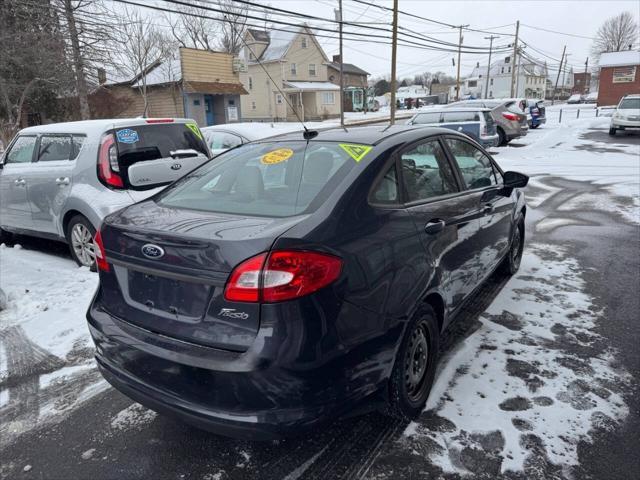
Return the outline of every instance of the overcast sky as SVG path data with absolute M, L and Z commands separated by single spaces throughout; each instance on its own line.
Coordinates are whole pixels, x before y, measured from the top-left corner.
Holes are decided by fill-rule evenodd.
M 499 33 L 514 34 L 516 19 L 521 21 L 520 35 L 523 40 L 547 55 L 548 58 L 530 48 L 526 51 L 536 58 L 554 63 L 549 57 L 560 60 L 563 45 L 567 46 L 569 66 L 583 70 L 585 60 L 590 54 L 591 40 L 541 31 L 538 27 L 592 38 L 605 19 L 624 11 L 630 11 L 637 19 L 640 11 L 638 0 L 620 1 L 565 0 L 561 1 L 487 1 L 469 0 L 465 1 L 399 0 L 399 9 L 408 13 L 456 25 L 469 24 L 470 28 L 487 29 Z M 409 76 L 426 71 L 442 70 L 454 76 L 455 70 L 451 63 L 454 53 L 428 51 L 406 47 L 399 47 L 397 72 L 400 77 Z M 390 73 L 391 46 L 349 40 L 344 42 L 345 62 L 356 64 L 374 76 Z M 269 0 L 271 6 L 328 18 L 333 18 L 333 8 L 337 7 L 338 0 Z M 357 3 L 352 0 L 343 0 L 344 21 L 373 22 L 391 22 L 391 12 L 386 12 L 378 8 Z M 399 26 L 430 35 L 438 39 L 457 43 L 458 31 L 406 15 L 400 14 Z M 487 58 L 482 55 L 463 54 L 461 63 L 463 76 L 469 74 L 478 61 L 486 64 Z M 464 35 L 464 43 L 473 46 L 488 46 L 489 41 L 483 38 L 489 34 L 466 31 Z M 337 34 L 335 39 L 319 39 L 329 57 L 338 53 Z M 494 41 L 494 45 L 505 45 L 511 42 L 513 37 L 506 35 Z M 392 6 L 392 0 L 373 0 L 377 5 Z M 358 30 L 366 34 L 371 30 Z M 388 24 L 379 27 L 390 29 Z

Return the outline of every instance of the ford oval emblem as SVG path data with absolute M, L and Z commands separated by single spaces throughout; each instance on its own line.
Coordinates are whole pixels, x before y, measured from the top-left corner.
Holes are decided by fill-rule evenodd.
M 148 258 L 153 259 L 158 259 L 164 256 L 165 252 L 163 248 L 159 246 L 152 244 L 145 244 L 141 249 L 143 255 Z
M 173 170 L 177 170 L 181 169 L 182 165 L 178 163 L 174 163 L 170 168 Z

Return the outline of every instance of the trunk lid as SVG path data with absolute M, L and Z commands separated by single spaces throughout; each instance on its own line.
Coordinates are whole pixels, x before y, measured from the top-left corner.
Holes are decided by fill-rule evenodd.
M 264 218 L 196 211 L 160 206 L 151 199 L 132 206 L 110 217 L 101 230 L 106 256 L 110 266 L 110 272 L 100 272 L 104 306 L 115 316 L 153 332 L 192 343 L 235 351 L 244 351 L 252 344 L 259 327 L 260 307 L 258 303 L 225 302 L 224 289 L 228 277 L 233 268 L 242 261 L 261 252 L 268 251 L 276 238 L 301 220 L 302 216 L 283 218 Z

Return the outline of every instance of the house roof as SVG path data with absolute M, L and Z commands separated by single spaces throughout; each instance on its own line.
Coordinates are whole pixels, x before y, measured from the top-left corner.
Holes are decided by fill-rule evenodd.
M 182 78 L 181 63 L 179 59 L 175 58 L 173 59 L 169 59 L 159 63 L 159 64 L 149 70 L 146 75 L 146 86 L 158 85 L 180 81 Z M 138 87 L 142 85 L 142 76 L 131 85 L 134 87 Z
M 325 53 L 320 45 L 316 42 L 313 34 L 309 29 L 307 25 L 302 25 L 296 30 L 287 31 L 277 30 L 268 31 L 249 29 L 248 31 L 256 40 L 261 41 L 268 42 L 267 46 L 258 59 L 262 62 L 279 61 L 286 55 L 295 39 L 300 34 L 306 32 L 314 41 L 320 50 L 325 60 L 328 60 Z
M 340 87 L 330 82 L 292 82 L 288 81 L 284 83 L 288 88 L 292 88 L 298 90 L 316 91 L 319 90 L 339 90 Z
M 547 66 L 522 59 L 517 67 L 519 67 L 519 72 L 526 75 L 547 76 Z M 511 72 L 508 71 L 508 67 L 515 67 L 511 62 L 506 62 L 504 58 L 492 63 L 490 72 L 491 78 L 502 74 L 511 76 Z M 485 77 L 487 72 L 487 65 L 482 66 L 475 66 L 470 76 L 471 77 Z M 504 73 L 502 72 L 502 68 L 504 68 Z
M 343 63 L 343 72 L 346 73 L 360 75 L 369 75 L 369 73 L 354 65 L 349 63 Z M 331 62 L 326 65 L 338 71 L 340 70 L 340 64 L 336 62 Z
M 253 37 L 256 41 L 267 42 L 269 42 L 270 38 L 269 39 L 269 34 L 267 31 L 255 29 L 247 29 L 247 30 Z
M 627 50 L 627 51 L 612 52 L 602 53 L 599 60 L 599 66 L 602 67 L 630 66 L 635 65 L 640 65 L 640 51 Z

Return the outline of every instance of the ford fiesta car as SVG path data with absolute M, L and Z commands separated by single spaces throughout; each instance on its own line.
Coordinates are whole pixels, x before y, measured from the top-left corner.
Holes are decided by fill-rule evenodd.
M 529 178 L 516 172 L 503 172 L 484 149 L 462 134 L 443 129 L 405 126 L 323 131 L 309 141 L 296 133 L 244 145 L 218 156 L 149 199 L 107 216 L 96 239 L 100 285 L 87 314 L 100 371 L 114 387 L 147 407 L 179 417 L 195 425 L 225 435 L 255 439 L 267 439 L 297 434 L 346 414 L 386 403 L 388 413 L 403 418 L 414 417 L 422 410 L 435 376 L 439 337 L 478 286 L 499 267 L 511 275 L 518 269 L 523 247 L 526 209 L 522 191 Z

